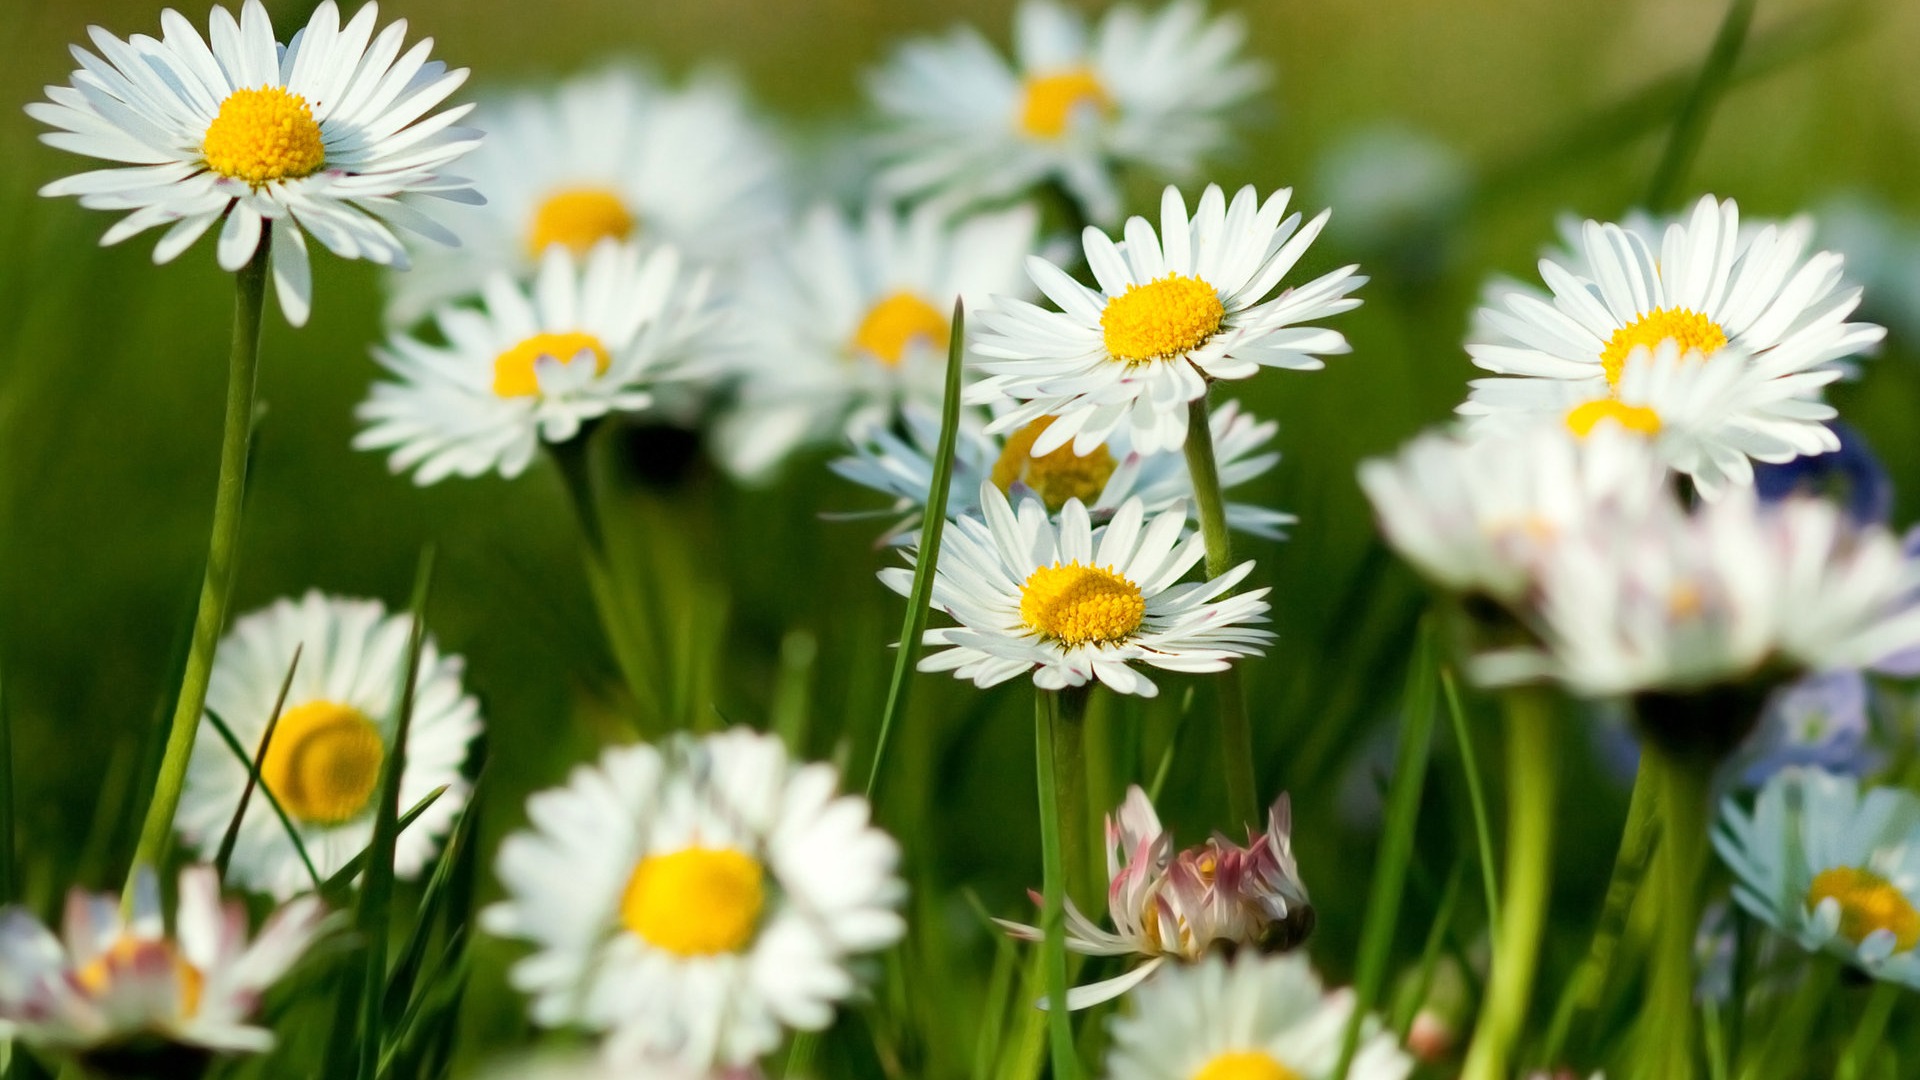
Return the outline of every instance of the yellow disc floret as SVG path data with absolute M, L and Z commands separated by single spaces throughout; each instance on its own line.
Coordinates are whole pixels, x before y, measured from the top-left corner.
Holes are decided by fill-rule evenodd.
M 1896 952 L 1905 952 L 1920 944 L 1920 916 L 1911 900 L 1885 877 L 1865 868 L 1837 867 L 1823 872 L 1815 877 L 1807 895 L 1807 906 L 1811 910 L 1830 897 L 1838 902 L 1840 909 L 1839 932 L 1857 945 L 1875 932 L 1883 930 L 1893 933 Z
M 580 187 L 557 190 L 548 195 L 535 210 L 528 238 L 529 250 L 537 259 L 552 245 L 564 246 L 577 255 L 585 253 L 603 239 L 626 240 L 637 226 L 637 220 L 617 193 L 604 188 Z
M 305 99 L 278 86 L 236 90 L 223 101 L 203 138 L 202 154 L 209 169 L 224 176 L 243 180 L 256 187 L 274 181 L 308 176 L 322 169 L 326 160 L 322 131 Z
M 1091 69 L 1080 67 L 1048 74 L 1031 76 L 1025 80 L 1018 124 L 1021 131 L 1032 137 L 1050 139 L 1063 135 L 1076 111 L 1090 108 L 1103 114 L 1110 113 L 1114 106 L 1111 96 Z
M 275 728 L 261 767 L 261 778 L 285 811 L 297 820 L 311 824 L 334 825 L 352 819 L 368 807 L 378 782 L 386 746 L 376 726 L 358 708 L 318 699 L 285 710 Z
M 1173 273 L 1145 285 L 1130 285 L 1124 294 L 1109 300 L 1100 318 L 1106 349 L 1113 360 L 1136 363 L 1179 356 L 1201 346 L 1219 330 L 1226 310 L 1214 287 L 1200 278 Z
M 1140 627 L 1145 615 L 1145 602 L 1138 585 L 1110 569 L 1084 566 L 1077 562 L 1036 568 L 1023 583 L 1020 607 L 1021 619 L 1026 626 L 1064 645 L 1109 644 L 1124 641 Z
M 920 296 L 908 291 L 897 291 L 883 298 L 868 310 L 855 332 L 851 345 L 854 351 L 865 354 L 890 367 L 898 367 L 914 343 L 939 344 L 946 342 L 950 329 L 947 317 Z
M 186 960 L 172 942 L 164 939 L 140 938 L 123 934 L 74 973 L 74 980 L 83 992 L 96 1000 L 105 999 L 115 988 L 116 981 L 123 976 L 137 973 L 144 984 L 155 968 L 170 968 L 175 981 L 179 1017 L 187 1018 L 196 1015 L 203 994 L 205 978 L 201 971 Z
M 1116 466 L 1113 456 L 1104 444 L 1085 456 L 1075 455 L 1070 442 L 1036 458 L 1031 451 L 1040 434 L 1055 421 L 1043 416 L 1009 436 L 991 472 L 991 481 L 1003 492 L 1009 492 L 1016 482 L 1023 484 L 1040 497 L 1050 511 L 1057 511 L 1072 498 L 1090 506 L 1103 491 Z
M 622 898 L 621 917 L 626 928 L 651 945 L 684 958 L 741 952 L 753 940 L 765 899 L 764 872 L 758 860 L 735 849 L 691 847 L 670 853 L 644 856 L 635 868 Z
M 1301 1080 L 1300 1074 L 1281 1063 L 1269 1054 L 1259 1051 L 1233 1051 L 1215 1056 L 1192 1075 L 1191 1080 Z
M 1659 434 L 1663 424 L 1657 412 L 1651 408 L 1626 404 L 1610 397 L 1584 403 L 1569 411 L 1566 417 L 1566 425 L 1576 436 L 1587 437 L 1602 422 L 1610 421 L 1629 431 L 1648 436 Z
M 1684 308 L 1664 308 L 1653 310 L 1614 332 L 1599 356 L 1609 384 L 1617 385 L 1628 357 L 1636 347 L 1653 347 L 1670 340 L 1677 343 L 1682 353 L 1695 350 L 1708 357 L 1728 343 L 1723 329 L 1706 315 Z
M 549 357 L 562 361 L 571 361 L 582 352 L 590 352 L 595 359 L 596 373 L 603 374 L 608 370 L 611 360 L 609 352 L 596 335 L 580 332 L 537 333 L 496 356 L 494 364 L 493 390 L 500 397 L 536 396 L 540 393 L 536 364 L 538 360 Z

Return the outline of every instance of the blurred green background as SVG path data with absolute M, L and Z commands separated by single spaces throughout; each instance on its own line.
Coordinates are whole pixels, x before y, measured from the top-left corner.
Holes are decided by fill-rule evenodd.
M 1681 91 L 1706 52 L 1724 7 L 1711 1 L 1326 0 L 1236 5 L 1278 76 L 1239 153 L 1208 173 L 1223 185 L 1296 186 L 1303 205 L 1336 210 L 1307 271 L 1362 261 L 1366 306 L 1337 320 L 1356 350 L 1317 374 L 1272 373 L 1229 390 L 1281 424 L 1282 466 L 1240 494 L 1301 515 L 1288 543 L 1242 543 L 1273 590 L 1278 646 L 1249 668 L 1264 787 L 1294 791 L 1297 852 L 1321 912 L 1315 959 L 1336 978 L 1348 975 L 1371 861 L 1370 776 L 1382 770 L 1421 594 L 1375 543 L 1353 466 L 1447 416 L 1473 371 L 1459 345 L 1481 283 L 1496 271 L 1527 278 L 1560 213 L 1613 217 L 1642 199 Z M 206 243 L 155 269 L 149 237 L 100 249 L 110 217 L 33 195 L 36 187 L 85 163 L 40 145 L 20 107 L 68 76 L 67 47 L 96 22 L 121 35 L 157 32 L 160 5 L 142 0 L 7 0 L 0 106 L 0 665 L 18 736 L 20 830 L 31 900 L 43 905 L 70 879 L 110 886 L 119 874 L 198 580 L 211 504 L 231 289 Z M 444 646 L 469 658 L 469 686 L 484 698 L 496 768 L 481 835 L 489 846 L 516 821 L 525 792 L 553 783 L 618 727 L 623 702 L 577 557 L 575 526 L 556 474 L 543 464 L 517 481 L 451 481 L 423 491 L 348 445 L 379 329 L 378 272 L 319 256 L 312 325 L 297 332 L 269 314 L 259 390 L 263 404 L 235 613 L 311 587 L 403 604 L 419 546 L 437 539 L 444 556 L 430 624 Z M 776 488 L 740 492 L 701 466 L 671 489 L 626 485 L 629 536 L 671 585 L 664 630 L 683 717 L 763 722 L 772 699 L 781 639 L 796 629 L 818 642 L 805 740 L 814 756 L 844 755 L 863 773 L 901 606 L 873 580 L 872 528 L 817 518 L 873 501 L 825 472 L 822 455 L 794 462 Z M 383 5 L 438 41 L 435 55 L 473 70 L 472 90 L 543 79 L 633 52 L 676 72 L 713 62 L 737 69 L 770 112 L 804 134 L 859 123 L 861 74 L 902 37 L 970 19 L 1004 43 L 1011 4 L 850 0 L 571 0 L 557 3 L 424 0 Z M 1683 190 L 1735 196 L 1749 215 L 1790 215 L 1851 191 L 1920 217 L 1920 4 L 1761 0 L 1740 79 L 1719 105 Z M 885 814 L 910 842 L 925 915 L 960 955 L 987 936 L 954 889 L 965 885 L 995 914 L 1025 913 L 1024 886 L 1038 883 L 1027 690 L 1015 683 L 983 695 L 943 677 L 919 681 Z M 1450 146 L 1468 172 L 1463 195 L 1382 230 L 1349 222 L 1322 162 L 1356 132 L 1387 122 Z M 1920 513 L 1920 375 L 1914 368 L 1919 312 L 1876 309 L 1867 312 L 1895 329 L 1883 354 L 1833 396 L 1886 460 L 1899 486 L 1898 522 Z M 1580 745 L 1561 848 L 1566 952 L 1597 905 L 1624 798 Z M 1405 927 L 1416 927 L 1449 866 L 1472 857 L 1451 738 L 1442 732 Z M 1158 758 L 1189 684 L 1169 677 L 1160 703 L 1102 707 L 1094 733 L 1118 764 L 1094 783 L 1106 800 Z M 1173 760 L 1165 816 L 1193 840 L 1225 817 L 1204 696 Z M 490 946 L 469 1017 L 504 1038 L 519 1011 L 498 980 L 509 949 Z M 306 4 L 271 3 L 283 31 Z M 614 457 L 652 444 L 609 440 Z M 183 8 L 200 27 L 208 5 Z

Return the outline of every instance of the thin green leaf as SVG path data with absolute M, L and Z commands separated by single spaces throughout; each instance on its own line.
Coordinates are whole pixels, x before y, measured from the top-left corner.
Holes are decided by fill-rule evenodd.
M 782 638 L 779 655 L 779 668 L 770 715 L 770 728 L 795 756 L 804 757 L 808 732 L 813 673 L 819 650 L 816 635 L 804 630 L 792 629 Z
M 245 814 L 262 771 L 267 752 L 277 728 L 304 646 L 303 642 L 295 648 L 256 753 L 250 764 L 247 779 L 231 820 L 218 849 L 214 862 L 218 878 L 224 882 Z
M 449 835 L 421 897 L 416 918 L 408 939 L 389 975 L 384 998 L 387 1022 L 391 1028 L 409 1006 L 409 1001 L 417 998 L 416 981 L 433 929 L 448 898 L 453 869 L 470 840 L 476 813 L 463 812 Z M 469 795 L 469 812 L 481 794 L 485 779 L 483 775 L 475 783 Z M 463 927 L 450 928 L 448 941 Z
M 343 908 L 351 898 L 353 881 L 361 874 L 367 865 L 368 851 L 364 850 L 354 856 L 320 886 L 320 894 L 330 905 Z M 399 818 L 398 831 L 403 834 L 410 826 L 448 790 L 448 785 L 441 785 L 431 790 Z
M 1456 862 L 1451 871 L 1431 925 L 1411 987 L 1394 1020 L 1394 1029 L 1400 1042 L 1404 1044 L 1411 1028 L 1431 989 L 1435 971 L 1452 924 L 1459 898 L 1464 874 L 1464 865 Z
M 1656 212 L 1668 209 L 1679 192 L 1685 176 L 1703 138 L 1714 106 L 1722 95 L 1748 34 L 1756 0 L 1732 0 L 1707 56 L 1676 116 L 1664 151 L 1649 187 L 1646 207 Z
M 1440 675 L 1452 727 L 1462 764 L 1473 818 L 1481 879 L 1489 925 L 1499 925 L 1499 893 L 1489 818 L 1477 756 L 1467 724 L 1456 681 L 1450 668 L 1442 668 Z
M 387 1025 L 393 1036 L 381 1057 L 379 1076 L 396 1076 L 393 1066 L 412 1042 L 422 1013 L 430 995 L 423 992 L 404 1002 L 406 1008 Z M 444 986 L 450 979 L 464 982 L 469 961 L 466 927 L 458 927 L 450 934 L 446 947 L 435 955 L 431 966 L 426 970 L 423 985 L 430 988 Z M 407 1075 L 418 1074 L 416 1069 Z
M 270 788 L 260 781 L 258 766 L 254 759 L 246 750 L 223 719 L 209 707 L 204 713 L 227 747 L 249 772 L 250 782 L 257 785 L 283 826 L 316 891 L 325 893 L 325 884 L 307 852 L 298 830 Z

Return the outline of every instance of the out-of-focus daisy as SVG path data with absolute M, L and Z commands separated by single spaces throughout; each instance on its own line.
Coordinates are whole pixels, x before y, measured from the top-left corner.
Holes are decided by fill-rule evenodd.
M 781 158 L 733 82 L 716 75 L 700 76 L 681 89 L 664 86 L 650 71 L 618 66 L 566 81 L 550 91 L 531 91 L 483 104 L 472 120 L 488 137 L 464 165 L 489 200 L 484 208 L 450 212 L 445 220 L 463 239 L 462 251 L 421 253 L 412 272 L 392 276 L 388 320 L 410 324 L 442 302 L 477 293 L 488 275 L 500 271 L 522 280 L 533 276 L 548 248 L 557 245 L 582 258 L 602 239 L 669 243 L 701 265 L 729 261 L 776 228 L 785 213 Z
M 532 1015 L 542 1025 L 576 1024 L 612 1032 L 608 1052 L 621 1064 L 648 1057 L 670 1058 L 686 1069 L 748 1065 L 778 1045 L 785 1031 L 821 1031 L 858 984 L 849 961 L 895 942 L 904 931 L 895 841 L 869 824 L 869 807 L 858 797 L 836 795 L 836 772 L 826 765 L 793 763 L 778 738 L 737 729 L 701 739 L 609 749 L 595 766 L 578 767 L 566 787 L 537 794 L 528 802 L 532 829 L 507 838 L 495 866 L 510 898 L 482 912 L 482 925 L 494 934 L 530 940 L 538 950 L 511 971 L 513 985 L 533 996 Z
M 762 1080 L 764 1073 L 757 1067 L 706 1069 L 688 1068 L 672 1061 L 655 1058 L 640 1059 L 623 1066 L 613 1064 L 602 1057 L 579 1054 L 548 1054 L 510 1058 L 480 1073 L 485 1080 L 632 1080 L 639 1077 L 648 1080 Z
M 1190 219 L 1181 193 L 1171 186 L 1163 193 L 1160 234 L 1141 216 L 1128 220 L 1122 246 L 1097 229 L 1087 228 L 1082 241 L 1098 289 L 1089 289 L 1041 258 L 1027 260 L 1032 281 L 1062 310 L 1054 313 L 1018 299 L 1001 299 L 978 314 L 980 369 L 990 376 L 970 390 L 968 400 L 985 404 L 1008 398 L 1020 403 L 995 420 L 989 431 L 1013 430 L 1045 416 L 1057 417 L 1033 447 L 1040 454 L 1072 441 L 1076 454 L 1088 454 L 1124 423 L 1136 449 L 1149 453 L 1183 446 L 1190 402 L 1204 395 L 1211 380 L 1247 378 L 1264 366 L 1314 371 L 1324 365 L 1318 356 L 1347 352 L 1350 346 L 1339 332 L 1303 324 L 1359 306 L 1348 293 L 1365 281 L 1350 265 L 1267 299 L 1323 229 L 1328 211 L 1303 225 L 1300 213 L 1286 214 L 1290 191 L 1283 190 L 1260 202 L 1251 186 L 1240 189 L 1229 205 L 1218 185 L 1209 185 Z
M 1200 534 L 1184 535 L 1187 513 L 1183 507 L 1161 513 L 1149 523 L 1138 496 L 1121 503 L 1108 524 L 1096 530 L 1083 503 L 1070 499 L 1054 521 L 1039 498 L 1023 499 L 1017 515 L 1004 494 L 989 482 L 980 487 L 981 518 L 958 518 L 947 529 L 936 568 L 931 603 L 960 625 L 926 631 L 924 644 L 949 647 L 923 657 L 919 671 L 949 671 L 984 688 L 1026 674 L 1042 689 L 1059 689 L 1098 680 L 1117 692 L 1154 696 L 1158 687 L 1135 667 L 1137 663 L 1177 672 L 1220 672 L 1241 656 L 1256 655 L 1274 635 L 1251 624 L 1265 622 L 1267 588 L 1227 596 L 1254 568 L 1250 560 L 1207 582 L 1179 582 L 1205 555 Z M 881 581 L 904 596 L 911 591 L 912 570 L 891 567 L 880 572 Z
M 892 421 L 902 403 L 917 402 L 937 409 L 941 396 L 954 300 L 964 299 L 971 330 L 974 312 L 992 294 L 1020 291 L 1022 263 L 1035 244 L 1036 214 L 1025 206 L 948 223 L 923 210 L 904 214 L 875 202 L 854 222 L 830 207 L 817 207 L 775 252 L 750 267 L 738 295 L 744 339 L 737 353 L 738 402 L 716 431 L 718 458 L 737 476 L 762 479 L 791 451 L 806 442 L 834 441 Z
M 1216 956 L 1194 966 L 1170 973 L 1141 989 L 1129 1011 L 1114 1021 L 1106 1075 L 1111 1080 L 1328 1080 L 1335 1075 L 1354 1002 L 1351 991 L 1326 992 L 1304 955 L 1269 957 L 1244 952 L 1232 961 Z M 1371 1015 L 1363 1020 L 1361 1042 L 1346 1076 L 1355 1080 L 1402 1080 L 1412 1071 L 1413 1061 Z
M 1066 446 L 1036 456 L 1031 447 L 1048 422 L 1044 418 L 1006 436 L 992 436 L 964 423 L 958 434 L 947 508 L 949 517 L 979 516 L 978 491 L 987 480 L 1011 498 L 1038 497 L 1056 514 L 1069 499 L 1080 499 L 1094 523 L 1104 523 L 1125 499 L 1137 495 L 1150 515 L 1190 502 L 1194 496 L 1184 456 L 1174 453 L 1141 454 L 1131 450 L 1125 431 L 1118 431 L 1089 455 L 1079 456 Z M 854 454 L 831 463 L 834 470 L 849 480 L 896 498 L 889 512 L 906 515 L 887 535 L 898 538 L 917 526 L 932 483 L 939 436 L 939 417 L 921 406 L 903 409 L 904 434 L 876 427 L 854 443 Z M 1212 417 L 1212 435 L 1222 487 L 1226 490 L 1260 476 L 1278 462 L 1280 454 L 1264 450 L 1279 426 L 1241 411 L 1237 402 L 1227 402 Z M 1228 502 L 1225 509 L 1230 527 L 1257 536 L 1277 540 L 1296 517 L 1253 504 Z
M 263 1052 L 274 1044 L 272 1032 L 252 1022 L 262 994 L 298 960 L 322 928 L 325 911 L 316 898 L 296 899 L 273 913 L 250 943 L 245 905 L 221 900 L 218 874 L 206 865 L 182 870 L 171 935 L 164 920 L 157 878 L 144 867 L 136 881 L 131 910 L 123 917 L 119 896 L 74 890 L 68 897 L 62 934 L 57 936 L 20 907 L 0 909 L 0 1037 L 89 1063 L 103 1075 L 155 1075 L 140 1066 L 159 1058 L 177 1061 L 222 1052 Z
M 176 10 L 163 11 L 161 40 L 140 34 L 124 42 L 96 26 L 89 31 L 100 56 L 75 47 L 80 64 L 67 86 L 45 88 L 49 101 L 28 105 L 30 115 L 58 130 L 41 136 L 49 145 L 124 165 L 82 173 L 45 185 L 42 195 L 75 195 L 89 208 L 130 211 L 102 239 L 111 244 L 156 226 L 169 226 L 153 252 L 156 262 L 167 262 L 221 221 L 217 255 L 223 269 L 238 270 L 253 257 L 271 223 L 273 276 L 283 312 L 294 325 L 304 324 L 311 305 L 310 273 L 304 237 L 308 233 L 337 255 L 404 268 L 408 256 L 390 225 L 454 246 L 458 238 L 401 197 L 429 195 L 461 202 L 482 202 L 466 180 L 440 171 L 479 143 L 479 131 L 454 125 L 472 106 L 432 112 L 467 78 L 428 58 L 430 38 L 401 53 L 407 23 L 395 21 L 376 34 L 377 6 L 369 2 L 343 26 L 334 0 L 319 4 L 308 24 L 283 46 L 277 42 L 266 10 L 258 0 L 246 0 L 238 21 L 222 6 L 212 9 L 210 44 Z
M 1857 780 L 1812 769 L 1790 769 L 1774 775 L 1761 790 L 1750 815 L 1731 799 L 1724 803 L 1713 843 L 1734 874 L 1734 898 L 1746 910 L 1809 950 L 1828 952 L 1876 977 L 1920 989 L 1920 831 L 1920 798 L 1902 788 L 1884 787 L 1861 791 Z
M 1049 181 L 1060 184 L 1092 221 L 1117 220 L 1121 208 L 1114 167 L 1138 164 L 1164 176 L 1185 177 L 1228 140 L 1227 112 L 1267 82 L 1264 66 L 1241 55 L 1246 29 L 1238 17 L 1211 18 L 1198 0 L 1180 0 L 1149 15 L 1127 5 L 1110 10 L 1090 32 L 1080 14 L 1050 0 L 1027 0 L 1017 11 L 1011 66 L 973 27 L 957 27 L 946 39 L 909 42 L 869 80 L 870 98 L 890 122 L 882 152 L 890 163 L 875 180 L 880 191 L 949 208 L 1014 196 Z
M 256 754 L 297 649 L 299 662 L 260 771 L 264 784 L 288 815 L 316 869 L 324 878 L 340 870 L 370 843 L 382 769 L 391 749 L 406 672 L 411 619 L 404 613 L 390 614 L 379 601 L 336 598 L 313 590 L 297 601 L 286 599 L 237 620 L 220 646 L 207 693 L 207 709 L 226 724 L 243 747 Z M 399 795 L 402 812 L 444 785 L 448 789 L 399 836 L 394 868 L 401 878 L 413 878 L 432 860 L 470 790 L 461 772 L 471 742 L 482 728 L 477 702 L 462 688 L 463 659 L 442 654 L 430 636 L 424 641 Z M 177 828 L 195 849 L 210 856 L 220 845 L 248 780 L 249 770 L 203 718 L 177 815 Z M 312 882 L 280 819 L 257 793 L 248 805 L 228 869 L 229 881 L 283 898 L 311 889 Z
M 687 273 L 675 248 L 641 249 L 605 240 L 580 261 L 564 246 L 548 249 L 532 287 L 519 286 L 504 271 L 487 280 L 481 309 L 447 305 L 435 317 L 445 345 L 398 333 L 373 354 L 398 380 L 376 384 L 356 413 L 367 426 L 352 442 L 357 449 L 393 449 L 389 465 L 396 472 L 414 469 L 415 482 L 425 486 L 451 475 L 471 477 L 494 471 L 510 479 L 524 471 L 540 445 L 574 439 L 584 423 L 611 413 L 643 411 L 653 402 L 651 387 L 659 381 L 693 377 L 701 346 L 710 346 L 719 311 L 710 301 L 707 272 Z
M 1109 882 L 1107 893 L 1115 933 L 1102 930 L 1066 900 L 1066 948 L 1087 955 L 1146 957 L 1146 962 L 1115 978 L 1069 990 L 1068 1007 L 1075 1010 L 1106 1001 L 1138 986 L 1170 959 L 1194 963 L 1218 948 L 1245 946 L 1271 951 L 1295 948 L 1310 934 L 1316 918 L 1290 848 L 1290 800 L 1283 794 L 1269 810 L 1267 831 L 1240 847 L 1218 833 L 1199 846 L 1175 853 L 1172 835 L 1163 829 L 1149 799 L 1139 786 L 1130 786 L 1120 809 L 1106 821 Z M 1002 920 L 1001 925 L 1017 938 L 1037 942 L 1044 936 L 1038 928 Z

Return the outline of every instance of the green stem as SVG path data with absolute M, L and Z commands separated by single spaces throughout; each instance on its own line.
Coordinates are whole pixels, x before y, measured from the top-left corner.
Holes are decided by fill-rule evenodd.
M 1675 753 L 1655 739 L 1644 739 L 1642 754 L 1660 794 L 1661 841 L 1656 852 L 1663 892 L 1660 915 L 1655 933 L 1643 1024 L 1640 1075 L 1653 1080 L 1690 1080 L 1695 1074 L 1693 991 L 1695 979 L 1694 942 L 1701 912 L 1699 881 L 1705 860 L 1708 829 L 1708 804 L 1714 761 L 1706 755 Z
M 1703 138 L 1712 111 L 1728 82 L 1747 36 L 1752 20 L 1756 0 L 1732 0 L 1704 63 L 1676 117 L 1665 149 L 1649 187 L 1648 208 L 1656 212 L 1666 208 L 1672 203 Z
M 1531 997 L 1549 894 L 1553 816 L 1558 774 L 1557 721 L 1549 702 L 1539 691 L 1521 690 L 1505 695 L 1507 745 L 1506 764 L 1510 800 L 1504 888 L 1490 984 L 1462 1075 L 1465 1080 L 1504 1080 L 1512 1074 L 1508 1064 L 1512 1047 L 1521 1030 Z
M 1900 983 L 1882 979 L 1875 986 L 1842 1059 L 1839 1072 L 1839 1080 L 1856 1080 L 1865 1074 L 1880 1047 L 1890 1016 L 1905 989 Z
M 1055 693 L 1057 707 L 1051 745 L 1060 814 L 1060 839 L 1065 876 L 1065 895 L 1087 911 L 1094 898 L 1091 853 L 1086 744 L 1086 717 L 1091 685 L 1067 688 Z
M 174 818 L 204 705 L 215 653 L 229 606 L 240 535 L 271 234 L 269 224 L 251 260 L 236 275 L 236 296 L 216 497 L 208 554 L 189 652 L 159 772 L 135 852 L 132 866 L 160 869 L 169 855 Z M 126 897 L 130 900 L 135 874 L 129 873 Z
M 1205 542 L 1207 578 L 1214 579 L 1231 570 L 1234 564 L 1222 490 L 1211 435 L 1208 396 L 1204 394 L 1189 403 L 1189 425 L 1184 448 Z M 1244 825 L 1258 825 L 1259 809 L 1252 739 L 1243 686 L 1237 666 L 1222 672 L 1218 681 L 1221 742 L 1230 815 Z
M 1036 690 L 1036 759 L 1043 862 L 1042 953 L 1046 989 L 1053 1080 L 1073 1080 L 1077 1075 L 1077 1062 L 1067 998 L 1067 971 L 1064 917 L 1065 873 L 1062 838 L 1061 792 L 1055 774 L 1062 709 L 1058 692 Z
M 592 485 L 590 459 L 590 441 L 599 421 L 590 421 L 581 428 L 572 439 L 559 443 L 549 444 L 548 450 L 561 475 L 579 519 L 583 537 L 593 556 L 604 561 L 605 551 L 604 533 Z

